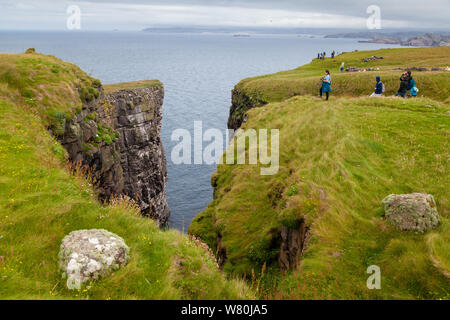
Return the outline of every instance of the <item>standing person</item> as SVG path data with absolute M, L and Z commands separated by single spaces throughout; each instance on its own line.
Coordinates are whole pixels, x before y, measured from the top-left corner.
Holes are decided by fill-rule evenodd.
M 396 96 L 401 96 L 402 98 L 406 98 L 406 94 L 408 89 L 409 82 L 409 78 L 407 74 L 408 73 L 403 73 L 400 79 L 400 87 L 398 91 L 395 95 Z
M 331 92 L 331 79 L 329 70 L 326 70 L 325 73 L 325 77 L 321 78 L 322 82 L 322 85 L 320 91 L 320 97 L 322 97 L 322 94 L 325 93 L 326 95 L 326 99 L 328 102 L 329 96 L 329 92 Z
M 333 50 L 331 54 L 331 58 L 334 58 L 335 56 L 335 51 Z
M 323 58 L 324 60 L 326 56 L 326 52 L 324 50 L 323 54 Z
M 340 71 L 343 72 L 344 70 L 344 64 L 346 63 L 342 62 L 340 67 Z
M 381 81 L 381 80 L 380 76 L 377 76 L 376 79 L 377 83 L 376 84 L 375 91 L 369 96 L 372 97 L 381 97 L 385 90 L 385 86 L 384 85 Z
M 317 59 L 320 59 L 320 53 L 317 54 Z

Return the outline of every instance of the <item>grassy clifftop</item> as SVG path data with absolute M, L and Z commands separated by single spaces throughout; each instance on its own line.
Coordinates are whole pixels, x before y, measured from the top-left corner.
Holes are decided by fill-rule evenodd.
M 444 69 L 449 66 L 450 47 L 439 47 L 435 48 L 385 49 L 370 51 L 360 51 L 345 53 L 337 56 L 333 59 L 329 58 L 322 60 L 315 59 L 310 63 L 293 70 L 280 72 L 275 74 L 256 77 L 243 80 L 236 86 L 237 90 L 242 90 L 250 94 L 255 93 L 261 99 L 266 102 L 280 101 L 296 95 L 303 95 L 307 94 L 318 95 L 319 79 L 324 73 L 325 69 L 331 70 L 333 94 L 348 96 L 370 95 L 375 86 L 375 76 L 380 75 L 386 86 L 386 95 L 394 94 L 399 89 L 399 78 L 401 73 L 398 68 L 404 69 L 417 67 L 426 68 L 427 71 L 413 71 L 413 75 L 420 90 L 419 96 L 431 97 L 437 100 L 449 102 L 450 91 L 448 85 L 450 78 L 450 73 Z M 379 68 L 379 70 L 362 72 L 340 72 L 339 67 L 343 61 L 346 67 L 355 67 L 360 69 Z M 384 57 L 382 59 L 365 62 L 362 59 L 375 56 Z M 433 68 L 440 68 L 440 71 L 432 71 Z
M 260 93 L 269 104 L 248 110 L 248 119 L 241 128 L 247 129 L 271 128 L 280 130 L 280 171 L 274 176 L 260 176 L 260 165 L 219 165 L 212 179 L 215 187 L 215 197 L 206 210 L 193 221 L 189 231 L 202 238 L 213 248 L 219 247 L 226 252 L 225 271 L 236 274 L 257 274 L 266 266 L 263 281 L 266 287 L 263 296 L 280 299 L 359 299 L 414 299 L 419 298 L 448 299 L 450 292 L 450 247 L 449 158 L 450 110 L 448 102 L 448 72 L 422 72 L 428 82 L 417 82 L 422 91 L 433 92 L 433 99 L 366 98 L 338 97 L 327 102 L 311 96 L 288 97 L 294 92 L 289 89 L 304 90 L 303 81 L 311 81 L 311 89 L 319 74 L 318 64 L 324 64 L 331 69 L 340 62 L 318 61 L 292 71 L 244 80 L 237 86 L 237 90 Z M 434 195 L 441 218 L 441 225 L 436 229 L 423 235 L 398 231 L 383 219 L 382 199 L 390 193 L 426 192 Z M 303 218 L 310 229 L 309 243 L 299 267 L 284 274 L 280 271 L 276 260 L 280 250 L 278 238 L 281 227 Z M 354 57 L 354 65 L 364 57 L 375 55 L 386 57 L 382 62 L 386 68 L 396 67 L 448 65 L 448 48 L 381 50 L 383 52 L 361 52 L 345 55 Z M 350 95 L 367 94 L 372 91 L 374 72 L 334 76 L 334 88 L 355 77 L 370 77 L 370 86 L 364 89 L 358 81 L 351 85 L 360 89 Z M 382 290 L 370 290 L 366 287 L 367 269 L 371 264 L 381 267 Z M 400 64 L 407 56 L 412 63 Z M 415 72 L 416 79 L 423 74 Z M 398 71 L 395 76 L 398 83 Z
M 92 186 L 80 171 L 71 169 L 67 163 L 65 150 L 47 131 L 56 115 L 68 118 L 102 90 L 100 82 L 90 77 L 74 65 L 62 61 L 54 57 L 31 53 L 22 55 L 0 54 L 0 295 L 0 299 L 227 299 L 253 298 L 252 294 L 243 282 L 226 279 L 207 252 L 185 236 L 175 231 L 162 232 L 151 219 L 141 217 L 137 208 L 130 202 L 119 199 L 104 207 L 98 202 Z M 67 290 L 58 267 L 58 253 L 62 238 L 73 230 L 104 228 L 121 236 L 131 249 L 129 264 L 112 275 L 78 291 Z
M 310 95 L 317 96 L 319 92 L 320 78 L 326 69 L 330 69 L 332 80 L 332 96 L 342 96 L 351 97 L 368 96 L 374 91 L 375 83 L 375 76 L 380 75 L 386 87 L 386 95 L 392 95 L 396 93 L 399 87 L 399 79 L 402 72 L 397 69 L 415 68 L 426 68 L 428 71 L 413 71 L 413 76 L 420 91 L 418 97 L 427 97 L 450 104 L 450 92 L 448 84 L 450 80 L 450 72 L 445 70 L 450 64 L 448 57 L 450 53 L 450 47 L 438 47 L 436 48 L 386 49 L 371 51 L 361 51 L 345 53 L 337 56 L 333 59 L 329 58 L 322 60 L 315 59 L 310 63 L 293 70 L 285 71 L 273 74 L 245 79 L 238 83 L 233 92 L 233 105 L 230 112 L 229 127 L 239 126 L 244 116 L 246 110 L 272 102 L 281 101 L 297 95 Z M 378 68 L 380 70 L 361 72 L 340 72 L 339 67 L 343 61 L 346 67 L 353 67 L 361 69 Z M 382 59 L 365 62 L 362 59 L 375 56 L 384 57 Z
M 105 93 L 109 93 L 120 90 L 147 87 L 153 87 L 160 86 L 163 84 L 158 80 L 141 80 L 139 81 L 125 82 L 112 84 L 108 84 L 103 86 Z

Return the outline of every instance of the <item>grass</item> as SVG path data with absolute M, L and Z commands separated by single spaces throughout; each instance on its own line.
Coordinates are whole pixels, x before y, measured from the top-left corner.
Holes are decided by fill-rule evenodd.
M 215 249 L 219 236 L 226 250 L 228 260 L 224 267 L 229 274 L 249 276 L 258 272 L 266 261 L 265 289 L 260 297 L 279 299 L 450 299 L 449 262 L 449 212 L 450 208 L 449 159 L 450 109 L 448 105 L 448 72 L 413 73 L 419 86 L 434 98 L 401 99 L 397 98 L 372 98 L 341 96 L 328 102 L 309 96 L 289 97 L 287 86 L 296 87 L 296 82 L 320 72 L 317 64 L 340 65 L 339 58 L 345 56 L 352 66 L 365 57 L 376 55 L 386 57 L 382 62 L 386 69 L 399 65 L 405 60 L 410 62 L 401 66 L 446 66 L 450 48 L 394 49 L 346 54 L 337 57 L 338 62 L 318 61 L 293 71 L 244 80 L 237 86 L 237 90 L 263 92 L 269 104 L 248 110 L 248 118 L 242 129 L 268 128 L 280 130 L 280 170 L 275 176 L 261 176 L 259 165 L 220 165 L 213 177 L 215 197 L 206 210 L 193 221 L 189 232 L 200 237 Z M 426 192 L 435 196 L 442 223 L 438 228 L 423 235 L 400 232 L 382 218 L 381 200 L 390 193 Z M 285 274 L 281 273 L 274 258 L 279 248 L 272 245 L 282 225 L 288 225 L 302 217 L 311 228 L 311 240 L 299 267 Z M 367 268 L 371 265 L 381 266 L 382 290 L 370 290 L 366 288 Z M 432 90 L 417 80 L 422 74 L 427 83 L 440 83 L 444 78 L 444 85 L 438 85 Z M 334 77 L 335 86 L 349 74 Z M 356 83 L 361 93 L 366 91 Z M 362 72 L 357 77 L 367 77 Z
M 88 83 L 98 88 L 99 82 L 91 78 L 76 67 L 52 57 L 33 53 L 21 55 L 0 55 L 0 92 L 0 299 L 232 299 L 255 298 L 245 281 L 228 279 L 218 269 L 215 262 L 203 248 L 178 231 L 161 231 L 152 220 L 140 216 L 139 211 L 133 203 L 124 199 L 116 199 L 109 205 L 100 204 L 86 176 L 87 172 L 79 168 L 72 169 L 66 161 L 67 155 L 64 149 L 47 130 L 49 112 L 60 112 L 56 119 L 83 106 L 79 85 Z M 73 230 L 103 228 L 120 235 L 131 249 L 129 264 L 113 274 L 76 291 L 67 291 L 58 266 L 58 253 L 62 238 Z M 28 90 L 32 93 L 34 103 L 29 103 Z
M 413 76 L 419 89 L 419 97 L 427 97 L 450 104 L 450 93 L 448 85 L 450 81 L 450 72 L 444 70 L 438 71 L 431 71 L 432 67 L 444 69 L 450 65 L 449 57 L 450 53 L 450 47 L 436 47 L 438 48 L 386 49 L 371 51 L 361 51 L 346 53 L 337 56 L 333 59 L 329 58 L 322 60 L 315 59 L 310 63 L 293 70 L 285 71 L 273 74 L 244 79 L 236 85 L 234 103 L 238 107 L 234 112 L 234 117 L 240 117 L 248 108 L 257 107 L 272 102 L 282 101 L 297 95 L 319 95 L 320 80 L 326 69 L 330 70 L 332 79 L 332 96 L 358 97 L 370 95 L 375 89 L 375 78 L 378 74 L 384 83 L 386 88 L 385 96 L 394 95 L 399 87 L 401 71 L 394 69 L 399 68 L 403 69 L 415 67 L 426 67 L 428 71 L 413 71 Z M 379 68 L 379 71 L 355 72 L 340 72 L 339 68 L 342 62 L 345 62 L 345 67 L 356 67 L 361 69 L 374 68 Z M 363 62 L 364 58 L 374 56 L 382 56 L 384 59 L 367 62 Z M 246 104 L 247 99 L 251 102 Z
M 0 96 L 9 101 L 19 102 L 30 107 L 35 113 L 39 115 L 46 125 L 50 127 L 54 126 L 58 126 L 62 116 L 69 117 L 74 114 L 77 110 L 84 108 L 84 104 L 89 102 L 99 96 L 99 91 L 101 84 L 99 80 L 92 78 L 75 65 L 61 60 L 52 56 L 35 53 L 29 53 L 25 54 L 0 54 Z
M 132 89 L 138 88 L 153 87 L 162 87 L 162 83 L 160 81 L 156 80 L 141 80 L 139 81 L 125 82 L 113 84 L 108 84 L 103 86 L 105 93 L 111 93 L 119 90 Z

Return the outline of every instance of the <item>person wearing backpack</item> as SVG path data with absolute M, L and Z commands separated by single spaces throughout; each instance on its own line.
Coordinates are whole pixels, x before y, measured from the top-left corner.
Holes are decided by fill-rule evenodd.
M 329 92 L 331 92 L 331 79 L 329 70 L 326 70 L 325 73 L 325 77 L 320 79 L 322 80 L 322 85 L 320 89 L 320 97 L 322 97 L 322 94 L 325 93 L 326 95 L 326 99 L 328 102 L 329 96 Z
M 417 95 L 418 91 L 419 91 L 415 85 L 415 81 L 412 76 L 410 70 L 407 71 L 407 72 L 409 80 L 408 84 L 408 88 L 410 91 L 411 97 L 417 97 Z
M 381 97 L 382 95 L 385 91 L 385 87 L 381 80 L 380 76 L 377 76 L 376 79 L 376 84 L 375 91 L 369 96 L 372 97 Z

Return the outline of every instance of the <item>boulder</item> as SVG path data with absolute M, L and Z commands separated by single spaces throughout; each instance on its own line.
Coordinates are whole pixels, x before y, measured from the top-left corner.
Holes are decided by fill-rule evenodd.
M 91 281 L 97 280 L 102 276 L 106 276 L 112 272 L 127 264 L 129 257 L 129 249 L 122 238 L 106 230 L 100 229 L 92 229 L 90 230 L 83 230 L 73 231 L 62 240 L 59 255 L 59 259 L 60 267 L 63 273 L 63 278 L 67 278 L 67 288 L 71 290 L 80 289 L 82 284 Z
M 385 212 L 385 217 L 397 228 L 404 231 L 413 231 L 417 233 L 422 233 L 428 230 L 431 230 L 439 225 L 439 216 L 437 210 L 435 201 L 432 195 L 420 193 L 413 193 L 411 194 L 402 194 L 400 195 L 392 194 L 383 199 L 382 202 Z

